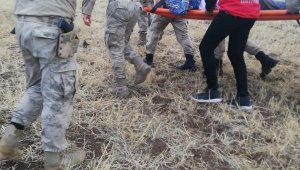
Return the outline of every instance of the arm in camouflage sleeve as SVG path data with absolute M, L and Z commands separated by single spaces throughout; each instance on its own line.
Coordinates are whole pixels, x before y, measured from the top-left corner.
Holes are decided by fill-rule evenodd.
M 95 4 L 96 0 L 83 0 L 82 5 L 82 14 L 89 15 L 91 15 L 92 12 Z
M 83 0 L 82 5 L 82 17 L 85 24 L 85 25 L 90 26 L 92 22 L 91 18 L 91 14 L 93 10 L 95 3 L 96 0 Z

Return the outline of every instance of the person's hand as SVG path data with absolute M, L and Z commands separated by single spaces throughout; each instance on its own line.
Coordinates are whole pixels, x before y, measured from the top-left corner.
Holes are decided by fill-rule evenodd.
M 83 21 L 85 25 L 90 26 L 92 22 L 91 19 L 91 15 L 82 14 Z
M 208 12 L 206 9 L 205 14 L 208 15 L 212 16 L 213 14 L 213 10 L 209 11 Z

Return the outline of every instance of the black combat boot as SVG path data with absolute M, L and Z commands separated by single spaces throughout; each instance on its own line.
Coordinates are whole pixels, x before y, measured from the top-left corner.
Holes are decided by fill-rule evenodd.
M 280 61 L 276 59 L 271 56 L 267 55 L 262 51 L 259 52 L 254 56 L 260 61 L 261 65 L 261 72 L 260 76 L 261 78 L 265 78 L 272 70 L 272 68 L 274 68 L 279 62 Z
M 196 67 L 195 63 L 194 56 L 190 54 L 185 54 L 186 60 L 184 64 L 176 66 L 176 69 L 181 71 L 185 71 L 185 70 L 189 71 L 194 72 L 196 71 Z
M 153 64 L 153 54 L 146 54 L 146 58 L 145 56 L 144 62 L 150 66 L 154 65 Z

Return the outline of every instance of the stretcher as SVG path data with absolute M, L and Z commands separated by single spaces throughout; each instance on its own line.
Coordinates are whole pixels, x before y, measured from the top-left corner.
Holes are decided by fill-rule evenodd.
M 204 10 L 190 10 L 186 15 L 182 16 L 176 15 L 172 13 L 167 9 L 163 8 L 157 8 L 155 12 L 154 13 L 165 17 L 174 18 L 183 18 L 187 19 L 204 20 L 212 20 L 214 16 L 215 16 L 219 13 L 218 12 L 217 10 L 213 11 L 213 15 L 207 15 Z M 261 15 L 256 19 L 259 20 L 300 20 L 300 14 L 289 14 L 288 15 L 287 10 L 261 10 Z M 150 12 L 152 8 L 150 7 L 144 7 L 144 9 L 146 12 Z

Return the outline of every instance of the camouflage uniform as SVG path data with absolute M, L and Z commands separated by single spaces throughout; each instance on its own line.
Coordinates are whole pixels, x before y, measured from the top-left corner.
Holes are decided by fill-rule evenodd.
M 46 1 L 18 0 L 16 2 L 15 14 L 17 15 L 17 22 L 15 27 L 17 39 L 19 43 L 26 68 L 27 89 L 23 97 L 12 114 L 12 122 L 19 124 L 25 127 L 30 126 L 41 114 L 42 136 L 42 146 L 44 151 L 53 152 L 61 152 L 69 146 L 65 137 L 66 131 L 70 123 L 73 109 L 73 99 L 75 92 L 76 72 L 78 65 L 74 56 L 67 58 L 62 58 L 57 56 L 58 44 L 58 37 L 63 31 L 57 27 L 58 18 L 63 17 L 66 21 L 71 22 L 75 16 L 76 0 L 65 1 L 49 0 Z M 83 8 L 83 13 L 90 14 L 95 1 L 89 1 L 85 0 Z
M 148 31 L 147 41 L 146 48 L 146 53 L 149 54 L 154 54 L 157 45 L 162 36 L 164 30 L 167 26 L 170 22 L 171 23 L 174 29 L 177 40 L 181 45 L 183 48 L 185 54 L 194 55 L 194 49 L 193 49 L 191 40 L 188 34 L 187 20 L 185 19 L 178 19 L 168 18 L 157 15 L 156 14 L 153 18 L 151 25 Z
M 246 45 L 245 51 L 251 55 L 255 55 L 259 52 L 263 50 L 256 44 L 251 40 L 248 39 Z
M 138 18 L 138 22 L 137 20 L 139 28 L 139 33 L 145 33 L 145 34 L 147 33 L 148 23 L 148 13 L 144 11 L 141 11 L 140 16 Z M 154 3 L 153 2 L 152 0 L 140 0 L 141 3 L 143 7 L 146 6 L 150 6 Z
M 129 43 L 131 34 L 136 23 L 140 13 L 142 9 L 140 3 L 129 0 L 109 0 L 109 3 L 107 7 L 106 17 L 107 17 L 106 27 L 105 34 L 105 41 L 106 45 L 109 50 L 110 61 L 112 65 L 115 77 L 118 79 L 122 79 L 126 78 L 125 73 L 125 59 L 132 63 L 133 63 L 134 58 L 139 57 L 139 55 L 133 51 Z

